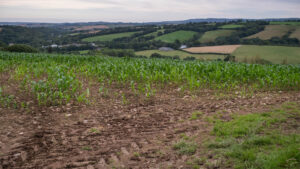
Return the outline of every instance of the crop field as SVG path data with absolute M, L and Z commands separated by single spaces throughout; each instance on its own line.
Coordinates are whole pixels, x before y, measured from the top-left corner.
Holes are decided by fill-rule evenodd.
M 94 56 L 49 54 L 41 53 L 32 54 L 0 52 L 0 168 L 108 168 L 177 168 L 181 166 L 188 169 L 203 168 L 272 168 L 280 169 L 300 167 L 299 153 L 300 139 L 299 121 L 300 117 L 300 65 L 267 65 L 221 62 L 188 61 L 165 59 L 126 58 Z
M 300 25 L 300 22 L 278 22 L 280 21 L 277 22 L 273 21 L 269 23 L 272 25 Z
M 126 32 L 124 33 L 120 33 L 105 35 L 98 36 L 86 38 L 84 39 L 82 39 L 82 41 L 87 42 L 95 42 L 100 41 L 104 42 L 107 41 L 111 41 L 115 39 L 126 37 L 129 37 L 134 34 L 138 32 Z
M 205 32 L 205 34 L 200 38 L 200 42 L 203 43 L 213 42 L 219 37 L 224 37 L 229 36 L 235 31 L 233 30 L 217 30 L 215 31 L 211 31 Z
M 224 59 L 224 55 L 206 54 L 193 54 L 182 51 L 177 50 L 173 51 L 169 51 L 151 50 L 144 50 L 146 51 L 142 51 L 136 52 L 136 55 L 140 55 L 149 57 L 154 53 L 158 53 L 165 56 L 179 56 L 180 58 L 181 59 L 185 59 L 183 58 L 189 57 L 191 56 L 197 58 L 195 59 L 206 60 L 211 60 Z
M 255 38 L 259 38 L 263 40 L 267 40 L 272 38 L 273 37 L 281 37 L 285 35 L 290 31 L 296 28 L 294 27 L 296 26 L 286 25 L 267 25 L 264 31 L 258 33 L 254 35 L 247 37 L 247 39 Z
M 185 49 L 184 50 L 191 53 L 217 53 L 226 54 L 230 54 L 235 51 L 235 50 L 241 46 L 242 45 L 224 45 L 220 46 L 214 46 L 198 47 L 193 47 Z
M 244 62 L 253 63 L 255 58 L 262 59 L 266 60 L 272 63 L 279 64 L 283 64 L 281 63 L 288 64 L 300 64 L 300 47 L 294 47 L 274 46 L 267 46 L 243 45 L 233 52 L 232 55 L 236 56 L 237 61 L 242 62 Z
M 232 29 L 244 27 L 244 25 L 243 25 L 229 24 L 228 25 L 224 25 L 219 28 L 223 29 Z
M 160 36 L 154 39 L 156 40 L 160 40 L 164 42 L 171 43 L 175 42 L 177 40 L 181 41 L 181 42 L 192 38 L 192 37 L 198 33 L 191 31 L 178 31 L 174 32 Z
M 300 40 L 300 26 L 296 28 L 294 32 L 292 32 L 292 35 L 291 33 L 290 38 L 298 38 L 296 39 Z

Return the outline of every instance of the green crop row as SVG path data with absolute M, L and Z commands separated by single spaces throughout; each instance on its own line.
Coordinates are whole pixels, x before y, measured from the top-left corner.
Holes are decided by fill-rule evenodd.
M 252 90 L 300 90 L 300 65 L 264 65 L 222 62 L 181 61 L 158 59 L 144 59 L 118 58 L 94 56 L 61 55 L 47 54 L 25 54 L 0 52 L 0 73 L 9 70 L 13 70 L 12 74 L 13 78 L 20 81 L 21 86 L 34 94 L 41 103 L 47 103 L 54 100 L 56 104 L 67 102 L 73 98 L 77 98 L 84 93 L 82 87 L 82 83 L 78 77 L 91 77 L 96 79 L 99 83 L 111 85 L 112 83 L 127 87 L 135 92 L 138 88 L 147 95 L 151 95 L 155 93 L 154 86 L 165 85 L 171 84 L 181 88 L 181 89 L 194 90 L 206 88 L 216 90 L 224 90 L 228 91 L 237 90 L 241 88 L 248 88 Z

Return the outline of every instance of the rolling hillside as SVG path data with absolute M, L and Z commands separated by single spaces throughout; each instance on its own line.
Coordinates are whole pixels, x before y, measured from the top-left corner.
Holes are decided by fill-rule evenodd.
M 111 41 L 115 39 L 126 37 L 129 37 L 134 34 L 138 32 L 126 32 L 124 33 L 119 33 L 113 34 L 103 35 L 91 37 L 83 39 L 82 40 L 82 41 L 87 42 L 93 42 L 100 41 L 104 42 L 107 41 Z
M 256 34 L 252 35 L 248 37 L 246 37 L 247 39 L 258 38 L 262 39 L 263 40 L 267 40 L 272 38 L 273 37 L 281 37 L 285 35 L 290 31 L 291 31 L 296 28 L 294 26 L 286 25 L 267 25 L 264 31 L 262 31 Z
M 199 41 L 202 43 L 214 42 L 218 37 L 224 37 L 229 36 L 234 32 L 236 31 L 233 30 L 218 30 L 214 31 L 211 31 L 205 32 L 205 34 L 201 37 Z

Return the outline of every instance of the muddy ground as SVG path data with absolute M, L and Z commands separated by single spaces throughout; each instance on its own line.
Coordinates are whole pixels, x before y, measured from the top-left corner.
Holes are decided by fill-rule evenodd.
M 29 94 L 18 93 L 17 86 L 7 84 L 6 92 L 19 96 L 15 100 L 28 102 L 28 107 L 15 109 L 0 107 L 0 169 L 13 168 L 85 168 L 92 169 L 97 168 L 101 169 L 110 168 L 138 168 L 142 169 L 151 168 L 189 168 L 187 162 L 192 156 L 179 154 L 172 148 L 174 143 L 178 142 L 183 134 L 194 138 L 198 145 L 197 151 L 193 156 L 211 158 L 215 155 L 207 151 L 203 145 L 213 139 L 211 133 L 212 123 L 207 119 L 217 117 L 226 120 L 230 120 L 232 115 L 267 111 L 286 102 L 300 102 L 300 93 L 295 91 L 289 92 L 261 92 L 245 97 L 239 94 L 227 95 L 217 95 L 213 92 L 202 90 L 195 95 L 191 92 L 179 94 L 177 89 L 159 90 L 154 97 L 148 98 L 127 94 L 125 89 L 112 89 L 110 96 L 105 97 L 98 95 L 96 91 L 91 90 L 92 100 L 89 105 L 69 104 L 62 106 L 39 106 Z M 190 120 L 192 113 L 197 111 L 203 113 L 202 117 L 196 120 Z M 117 93 L 125 93 L 126 101 Z M 4 76 L 1 83 L 7 83 Z M 203 168 L 210 168 L 203 163 Z M 214 166 L 219 169 L 223 166 Z

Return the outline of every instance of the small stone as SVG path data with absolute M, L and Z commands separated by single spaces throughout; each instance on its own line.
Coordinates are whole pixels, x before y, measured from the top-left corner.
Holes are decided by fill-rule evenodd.
M 97 166 L 103 168 L 101 167 L 106 168 L 107 166 L 107 165 L 104 159 L 102 158 L 101 158 L 98 164 L 97 165 Z
M 15 156 L 13 157 L 18 157 L 22 154 L 19 153 L 17 153 L 13 155 Z
M 186 99 L 190 97 L 186 95 L 186 96 L 183 97 L 183 99 Z
M 68 117 L 72 116 L 72 114 L 67 114 L 64 116 Z
M 127 148 L 122 147 L 121 150 L 124 155 L 129 155 L 129 152 L 125 149 Z
M 89 165 L 88 164 L 87 169 L 93 169 L 95 168 L 91 165 Z
M 33 147 L 35 148 L 33 148 L 36 153 L 39 149 L 37 145 L 35 146 Z
M 186 156 L 188 155 L 183 155 L 182 158 L 183 161 L 186 161 L 188 157 Z
M 25 161 L 27 158 L 27 153 L 24 151 L 21 152 L 21 157 L 22 161 Z

